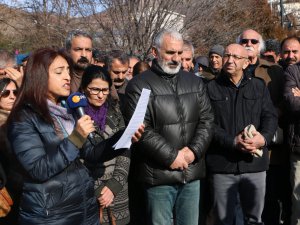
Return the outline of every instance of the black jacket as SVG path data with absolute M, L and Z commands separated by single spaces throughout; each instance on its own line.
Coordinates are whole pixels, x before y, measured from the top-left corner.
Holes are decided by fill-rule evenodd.
M 86 157 L 93 157 L 95 160 L 101 156 L 107 143 L 103 141 L 98 146 L 94 147 L 87 141 L 82 149 L 78 149 L 72 141 L 68 138 L 60 139 L 51 124 L 45 122 L 37 112 L 29 106 L 28 106 L 18 113 L 20 117 L 19 120 L 13 120 L 8 125 L 8 136 L 14 152 L 23 169 L 21 172 L 23 174 L 24 180 L 22 199 L 20 206 L 20 224 L 51 224 L 60 225 L 64 224 L 95 225 L 99 225 L 98 206 L 94 193 L 94 180 L 89 176 L 89 172 L 79 159 L 80 153 Z
M 300 89 L 300 65 L 298 62 L 298 64 L 290 66 L 286 69 L 284 79 L 285 77 L 284 94 L 285 101 L 287 108 L 286 106 L 288 125 L 288 132 L 287 137 L 289 146 L 292 152 L 294 152 L 300 154 L 300 97 L 294 96 L 293 91 L 292 93 L 292 88 L 296 88 L 296 87 Z
M 213 116 L 209 100 L 207 96 L 204 84 L 200 78 L 190 73 L 182 71 L 173 76 L 164 73 L 158 65 L 156 61 L 154 61 L 150 70 L 146 71 L 138 76 L 134 77 L 128 84 L 126 91 L 126 96 L 128 101 L 125 108 L 125 120 L 129 120 L 133 113 L 142 90 L 144 88 L 151 90 L 150 98 L 144 122 L 146 126 L 145 131 L 140 141 L 134 146 L 135 148 L 132 154 L 139 154 L 140 170 L 139 178 L 143 181 L 151 185 L 183 183 L 192 181 L 203 177 L 205 173 L 204 162 L 204 154 L 208 146 L 211 139 L 211 130 L 213 122 Z M 183 171 L 171 170 L 170 167 L 177 155 L 179 150 L 187 146 L 193 151 L 196 156 L 196 161 Z
M 259 78 L 252 78 L 245 75 L 239 87 L 235 86 L 223 72 L 217 79 L 209 82 L 207 86 L 208 92 L 215 115 L 215 124 L 213 140 L 207 153 L 206 161 L 209 172 L 214 173 L 226 173 L 235 174 L 264 171 L 268 169 L 268 153 L 266 148 L 263 148 L 263 157 L 254 157 L 250 154 L 241 152 L 234 147 L 234 139 L 248 124 L 253 124 L 256 128 L 264 137 L 269 144 L 275 132 L 277 125 L 277 114 L 270 97 L 269 92 L 263 80 Z

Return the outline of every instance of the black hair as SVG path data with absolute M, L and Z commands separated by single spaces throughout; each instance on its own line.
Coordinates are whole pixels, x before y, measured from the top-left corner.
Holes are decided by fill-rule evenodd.
M 15 80 L 5 77 L 5 78 L 0 79 L 0 95 L 1 97 L 1 93 L 6 90 L 6 87 L 12 82 L 14 83 L 17 89 L 18 89 L 18 86 Z
M 95 65 L 89 65 L 85 70 L 83 74 L 80 86 L 80 91 L 82 91 L 86 89 L 87 87 L 94 79 L 99 78 L 103 80 L 104 81 L 108 82 L 110 88 L 112 85 L 112 81 L 107 71 L 102 68 L 102 67 Z

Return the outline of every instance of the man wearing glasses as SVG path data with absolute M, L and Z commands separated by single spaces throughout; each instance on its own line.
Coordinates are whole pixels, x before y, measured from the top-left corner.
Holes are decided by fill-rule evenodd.
M 283 84 L 284 82 L 283 77 L 284 71 L 280 66 L 260 58 L 259 57 L 261 52 L 263 52 L 265 48 L 265 44 L 261 34 L 260 34 L 254 30 L 249 29 L 242 32 L 237 39 L 237 43 L 241 44 L 247 51 L 250 64 L 245 70 L 253 76 L 262 78 L 265 82 L 268 88 L 273 103 L 277 110 L 280 124 L 278 129 L 282 129 L 284 124 L 283 119 Z M 285 184 L 289 181 L 283 180 L 288 176 L 287 170 L 283 168 L 288 166 L 288 156 L 286 147 L 281 143 L 274 144 L 270 142 L 268 147 L 270 152 L 270 168 L 267 175 L 267 180 L 266 201 L 264 213 L 265 223 L 267 225 L 272 225 L 279 224 L 281 219 L 282 220 L 288 221 L 288 216 L 285 218 L 279 218 L 283 215 L 287 215 L 286 205 L 282 199 L 282 193 L 286 193 L 287 188 L 283 188 L 280 184 Z M 277 172 L 286 173 L 286 175 L 281 175 Z
M 235 218 L 235 212 L 239 196 L 240 201 L 243 211 L 245 225 L 256 225 L 263 224 L 261 219 L 264 203 L 266 170 L 268 169 L 268 151 L 265 145 L 270 142 L 277 127 L 277 116 L 276 111 L 273 105 L 267 88 L 263 80 L 259 78 L 254 78 L 248 73 L 243 70 L 247 68 L 249 63 L 247 51 L 241 46 L 237 44 L 231 44 L 225 50 L 223 61 L 223 67 L 219 76 L 207 84 L 207 89 L 215 114 L 215 126 L 213 139 L 207 152 L 206 161 L 212 193 L 212 225 L 232 225 Z M 256 129 L 249 131 L 245 129 L 251 123 Z M 260 149 L 262 154 L 257 156 L 257 149 Z M 253 137 L 247 136 L 250 131 Z

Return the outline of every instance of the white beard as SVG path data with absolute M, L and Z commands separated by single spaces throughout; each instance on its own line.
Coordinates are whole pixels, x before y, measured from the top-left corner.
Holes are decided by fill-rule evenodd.
M 166 61 L 161 59 L 158 59 L 158 63 L 164 72 L 168 74 L 174 74 L 178 73 L 181 67 L 181 63 L 178 64 L 176 68 L 170 68 L 168 64 L 169 62 Z

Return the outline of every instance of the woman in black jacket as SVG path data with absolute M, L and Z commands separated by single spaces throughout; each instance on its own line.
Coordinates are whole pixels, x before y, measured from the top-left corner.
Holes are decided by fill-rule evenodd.
M 116 137 L 106 140 L 94 146 L 87 140 L 87 135 L 95 130 L 93 122 L 89 116 L 85 115 L 76 121 L 63 100 L 70 94 L 70 60 L 64 52 L 48 48 L 35 51 L 29 58 L 19 96 L 8 120 L 8 136 L 14 152 L 23 169 L 21 172 L 24 178 L 23 192 L 20 207 L 20 225 L 44 224 L 67 225 L 73 224 L 80 225 L 99 225 L 98 208 L 97 202 L 94 196 L 94 182 L 80 159 L 80 155 L 92 156 L 96 159 L 101 157 L 105 149 L 108 153 Z

